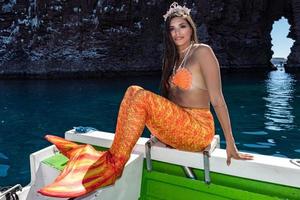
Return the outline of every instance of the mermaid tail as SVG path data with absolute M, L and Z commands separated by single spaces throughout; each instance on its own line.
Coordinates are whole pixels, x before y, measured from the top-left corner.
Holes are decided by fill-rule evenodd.
M 153 135 L 163 142 L 175 148 L 188 151 L 200 151 L 210 144 L 214 134 L 214 124 L 213 117 L 209 109 L 205 108 L 201 109 L 183 108 L 164 98 L 138 86 L 130 86 L 127 90 L 120 106 L 117 122 L 114 140 L 112 145 L 108 151 L 96 151 L 91 145 L 80 145 L 55 136 L 46 136 L 46 139 L 55 144 L 60 151 L 70 159 L 65 168 L 53 183 L 38 191 L 44 195 L 58 197 L 77 197 L 88 193 L 98 188 L 113 184 L 122 173 L 125 164 L 129 158 L 133 148 L 144 129 L 145 125 L 147 126 Z
M 46 135 L 45 137 L 49 142 L 53 143 L 57 147 L 60 152 L 68 158 L 70 159 L 70 157 L 83 147 L 86 145 L 79 145 L 73 142 L 69 141 L 57 136 L 51 135 Z
M 49 196 L 65 198 L 76 197 L 86 194 L 100 187 L 106 186 L 114 183 L 117 177 L 121 175 L 121 173 L 123 166 L 115 167 L 125 162 L 116 161 L 112 156 L 109 151 L 97 151 L 90 145 L 77 145 L 77 144 L 56 136 L 47 135 L 46 139 L 55 144 L 60 151 L 65 155 L 70 158 L 66 166 L 62 172 L 55 180 L 53 183 L 39 190 L 38 192 L 44 195 Z

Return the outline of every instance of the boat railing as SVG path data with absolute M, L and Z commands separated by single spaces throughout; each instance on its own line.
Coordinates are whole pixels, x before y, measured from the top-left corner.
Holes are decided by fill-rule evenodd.
M 17 195 L 16 192 L 21 191 L 22 191 L 22 186 L 19 184 L 18 184 L 14 186 L 9 188 L 9 189 L 6 190 L 1 193 L 0 194 L 0 200 L 2 197 L 6 197 L 8 199 L 17 199 Z
M 203 156 L 204 176 L 204 181 L 206 184 L 210 184 L 211 183 L 210 172 L 210 164 L 209 159 L 213 151 L 217 148 L 219 148 L 220 143 L 220 139 L 218 135 L 216 135 L 213 140 L 211 144 L 205 148 L 203 152 L 202 151 Z M 151 136 L 149 140 L 148 140 L 145 145 L 146 163 L 146 167 L 148 172 L 152 171 L 151 148 L 154 144 L 160 143 L 164 144 L 162 142 L 158 140 L 155 136 Z M 196 178 L 191 168 L 187 166 L 182 166 L 185 173 L 187 177 L 192 179 L 196 179 Z
M 300 159 L 291 159 L 290 162 L 299 167 L 300 167 Z

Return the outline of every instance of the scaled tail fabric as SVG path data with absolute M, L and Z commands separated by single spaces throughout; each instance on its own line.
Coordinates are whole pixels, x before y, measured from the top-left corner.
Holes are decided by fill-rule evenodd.
M 114 183 L 118 175 L 121 175 L 116 172 L 115 165 L 116 163 L 109 151 L 97 151 L 90 145 L 77 145 L 76 143 L 70 142 L 62 138 L 55 136 L 47 135 L 46 139 L 56 145 L 60 152 L 69 158 L 69 160 L 66 166 L 59 176 L 55 180 L 53 183 L 39 190 L 38 192 L 44 195 L 49 196 L 66 198 L 71 197 L 77 197 L 88 193 L 102 186 L 110 185 L 110 184 Z
M 121 176 L 125 165 L 129 158 L 132 150 L 143 131 L 146 124 L 152 134 L 161 141 L 177 149 L 189 151 L 200 151 L 210 144 L 214 135 L 214 123 L 213 116 L 208 108 L 183 108 L 165 98 L 144 89 L 138 86 L 130 86 L 127 90 L 121 103 L 118 116 L 114 140 L 111 148 L 107 151 L 97 151 L 90 145 L 80 145 L 55 136 L 46 136 L 46 139 L 55 144 L 62 154 L 70 158 L 65 168 L 53 183 L 39 190 L 41 194 L 49 196 L 66 198 L 77 197 L 84 195 L 99 188 L 115 183 L 116 179 Z

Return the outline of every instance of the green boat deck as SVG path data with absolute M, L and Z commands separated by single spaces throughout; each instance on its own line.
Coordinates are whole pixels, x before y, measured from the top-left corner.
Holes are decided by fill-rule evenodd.
M 181 166 L 157 161 L 153 161 L 153 169 L 150 173 L 146 169 L 146 163 L 144 159 L 141 193 L 140 200 L 187 200 L 197 200 L 201 199 L 210 200 L 223 200 L 227 199 L 242 200 L 273 200 L 277 199 L 292 200 L 300 200 L 300 189 L 298 188 L 286 186 L 248 179 L 211 172 L 211 177 L 212 183 L 208 185 L 204 183 L 203 171 L 198 169 L 193 169 L 194 173 L 196 174 L 197 180 L 193 180 L 185 177 L 185 174 Z M 61 154 L 57 154 L 45 160 L 42 162 L 59 170 L 62 170 L 66 164 L 68 159 Z M 104 148 L 98 147 L 94 147 L 99 150 L 104 150 Z

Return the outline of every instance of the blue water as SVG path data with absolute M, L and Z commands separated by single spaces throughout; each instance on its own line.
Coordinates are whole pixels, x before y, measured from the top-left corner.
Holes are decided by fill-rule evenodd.
M 157 93 L 160 76 L 143 76 L 139 77 L 115 78 L 100 80 L 0 80 L 0 187 L 20 183 L 25 186 L 30 180 L 29 154 L 49 145 L 51 145 L 43 138 L 46 133 L 63 136 L 64 132 L 77 125 L 91 126 L 103 131 L 114 132 L 119 104 L 127 87 L 131 85 L 136 84 Z M 250 73 L 222 74 L 223 91 L 229 110 L 233 130 L 238 148 L 242 151 L 253 152 L 262 154 L 293 158 L 300 158 L 300 88 L 299 75 L 292 75 L 279 70 L 268 73 Z M 226 147 L 219 123 L 216 121 L 216 130 L 222 137 L 222 148 Z M 148 136 L 148 132 L 144 132 L 143 136 Z

